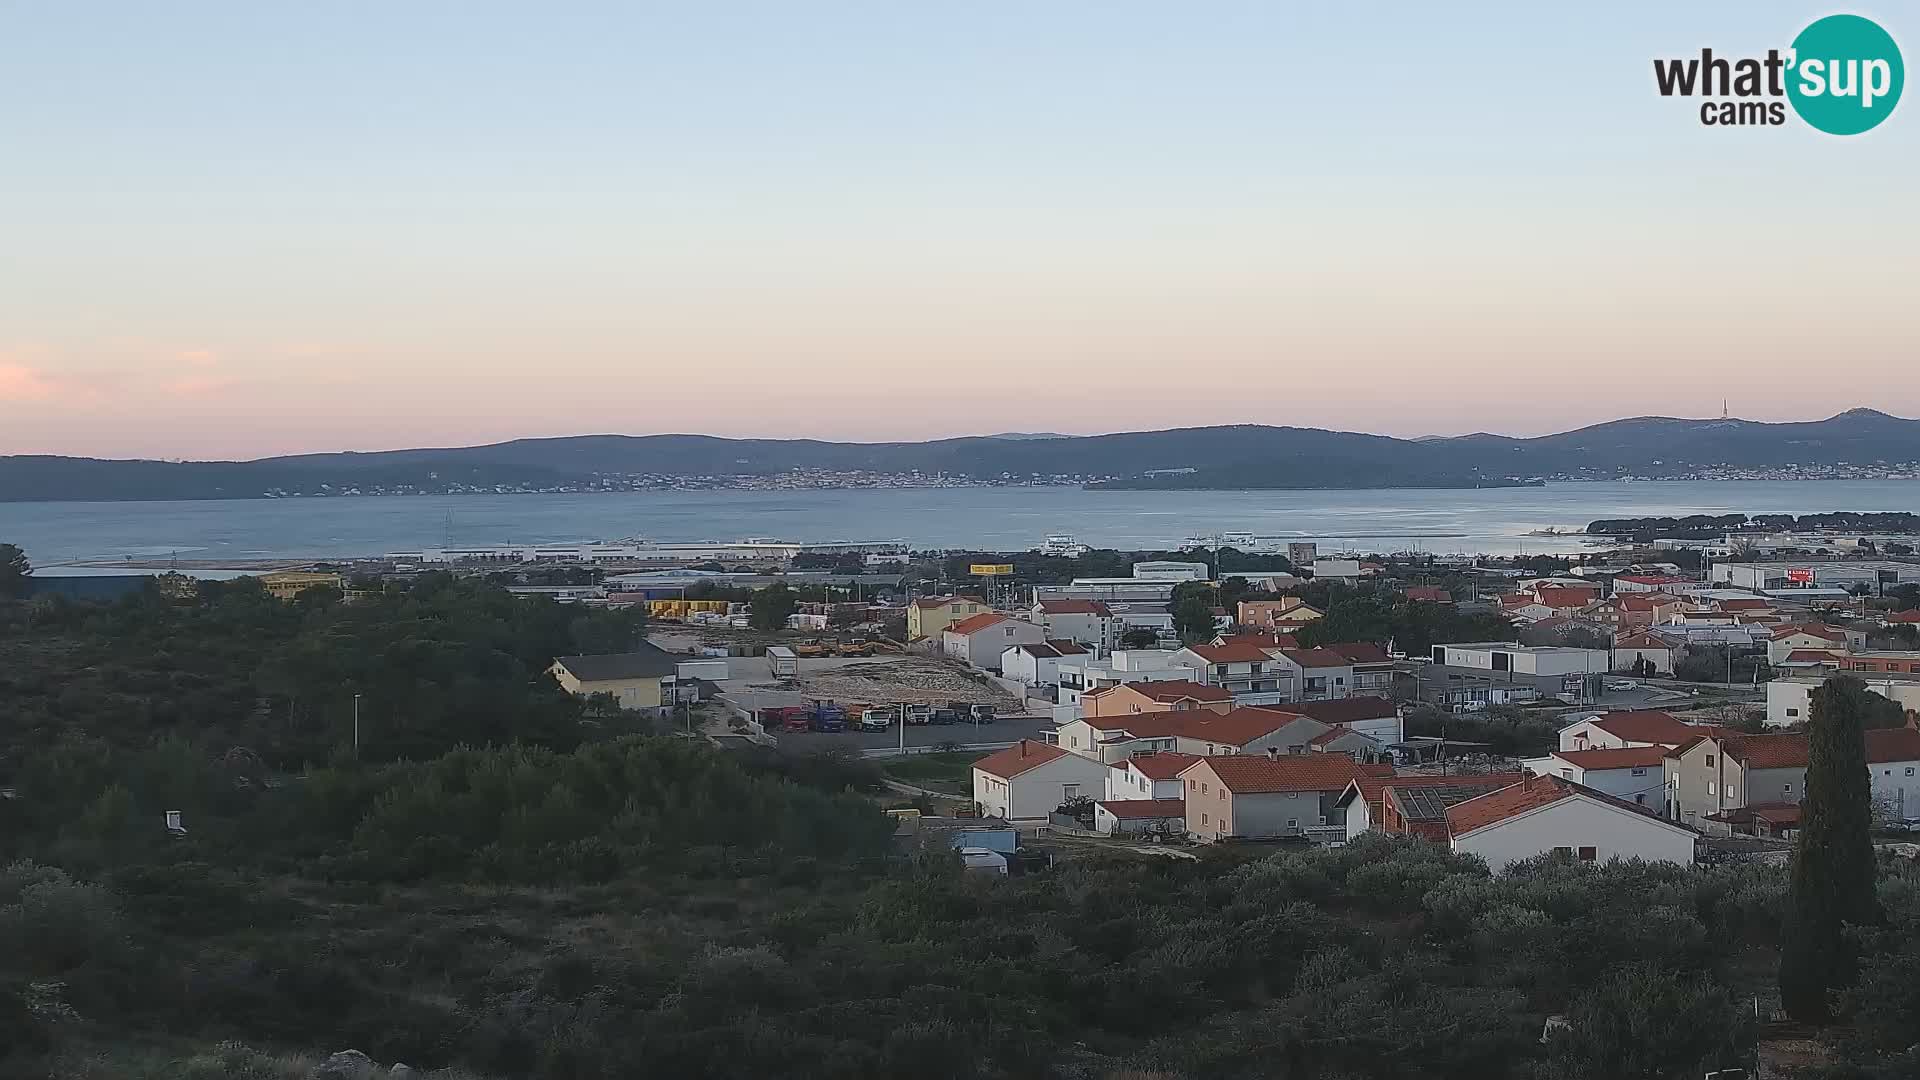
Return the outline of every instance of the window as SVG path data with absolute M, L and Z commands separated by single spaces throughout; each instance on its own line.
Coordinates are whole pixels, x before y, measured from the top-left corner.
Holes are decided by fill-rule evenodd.
M 1202 813 L 1202 822 L 1203 826 L 1209 824 L 1209 817 L 1206 813 Z
M 1079 796 L 1079 784 L 1065 784 L 1063 787 L 1063 800 L 1070 800 Z
M 1790 794 L 1793 789 L 1793 785 L 1790 783 L 1784 783 L 1782 786 L 1782 790 L 1783 794 Z
M 1736 798 L 1735 786 L 1731 784 L 1727 784 L 1725 790 L 1725 794 L 1729 800 Z
M 1297 819 L 1288 819 L 1287 824 L 1287 828 L 1292 829 L 1297 829 L 1298 825 Z
M 1226 793 L 1223 788 L 1219 794 L 1218 792 L 1218 797 L 1220 801 L 1225 801 L 1225 797 Z
M 1323 815 L 1319 817 L 1319 824 L 1322 826 L 1326 826 L 1329 822 L 1326 816 Z
M 1707 782 L 1707 794 L 1711 796 L 1716 794 L 1716 786 L 1715 782 L 1711 780 Z
M 1572 855 L 1572 848 L 1567 846 L 1558 846 L 1553 849 L 1553 853 L 1557 856 L 1566 857 Z
M 1634 797 L 1635 803 L 1639 805 L 1645 805 L 1645 793 L 1636 793 Z
M 1708 754 L 1705 758 L 1705 767 L 1712 768 L 1715 764 L 1715 760 L 1713 754 Z
M 1646 769 L 1643 767 L 1636 767 L 1631 770 L 1631 775 L 1637 777 L 1646 775 Z
M 1202 794 L 1210 793 L 1210 787 L 1208 783 L 1204 782 L 1201 785 Z
M 1592 846 L 1583 846 L 1579 848 L 1579 860 L 1585 862 L 1592 862 L 1597 860 L 1597 849 Z
M 1786 708 L 1786 715 L 1791 717 L 1799 715 L 1799 708 Z
M 1905 768 L 1905 776 L 1911 777 L 1915 775 L 1915 767 L 1910 766 Z

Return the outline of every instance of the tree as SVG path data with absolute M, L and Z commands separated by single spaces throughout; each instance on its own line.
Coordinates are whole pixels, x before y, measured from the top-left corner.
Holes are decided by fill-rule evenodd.
M 24 596 L 33 569 L 25 553 L 20 547 L 10 543 L 0 543 L 0 597 L 17 598 Z
M 785 628 L 789 617 L 797 610 L 798 602 L 791 588 L 785 582 L 776 582 L 754 593 L 750 601 L 750 623 L 757 630 L 772 631 Z
M 1845 931 L 1846 925 L 1870 926 L 1880 922 L 1875 887 L 1875 858 L 1870 838 L 1871 820 L 1870 786 L 1862 724 L 1870 691 L 1856 678 L 1835 675 L 1813 693 L 1808 763 L 1800 833 L 1796 842 L 1791 869 L 1791 925 L 1782 948 L 1779 979 L 1783 1005 L 1796 1020 L 1819 1023 L 1831 1017 L 1830 995 L 1852 985 L 1856 972 L 1855 950 Z
M 1137 627 L 1126 630 L 1120 637 L 1119 642 L 1121 648 L 1128 649 L 1153 649 L 1158 643 L 1158 635 L 1153 629 L 1142 627 Z

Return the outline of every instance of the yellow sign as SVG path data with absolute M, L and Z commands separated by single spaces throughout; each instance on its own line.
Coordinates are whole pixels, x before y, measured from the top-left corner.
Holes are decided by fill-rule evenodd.
M 1013 574 L 1014 570 L 1013 564 L 972 564 L 969 569 L 969 573 L 974 576 L 1009 576 Z

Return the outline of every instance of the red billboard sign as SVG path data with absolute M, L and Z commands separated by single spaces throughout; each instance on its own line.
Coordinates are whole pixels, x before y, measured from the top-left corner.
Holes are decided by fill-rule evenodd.
M 1787 581 L 1791 583 L 1804 584 L 1813 584 L 1815 575 L 1812 568 L 1789 568 L 1786 573 Z

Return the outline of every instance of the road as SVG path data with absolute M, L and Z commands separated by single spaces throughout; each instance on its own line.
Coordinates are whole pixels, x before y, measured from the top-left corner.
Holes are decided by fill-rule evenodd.
M 934 748 L 946 743 L 981 748 L 983 753 L 990 749 L 1012 744 L 1022 738 L 1036 739 L 1055 730 L 1051 720 L 1044 718 L 1001 718 L 990 724 L 961 724 L 942 726 L 907 726 L 904 740 L 909 748 Z M 774 733 L 781 748 L 805 753 L 827 748 L 846 748 L 871 756 L 883 756 L 899 747 L 901 740 L 900 730 L 896 727 L 883 734 L 852 731 L 836 734 L 810 732 Z

